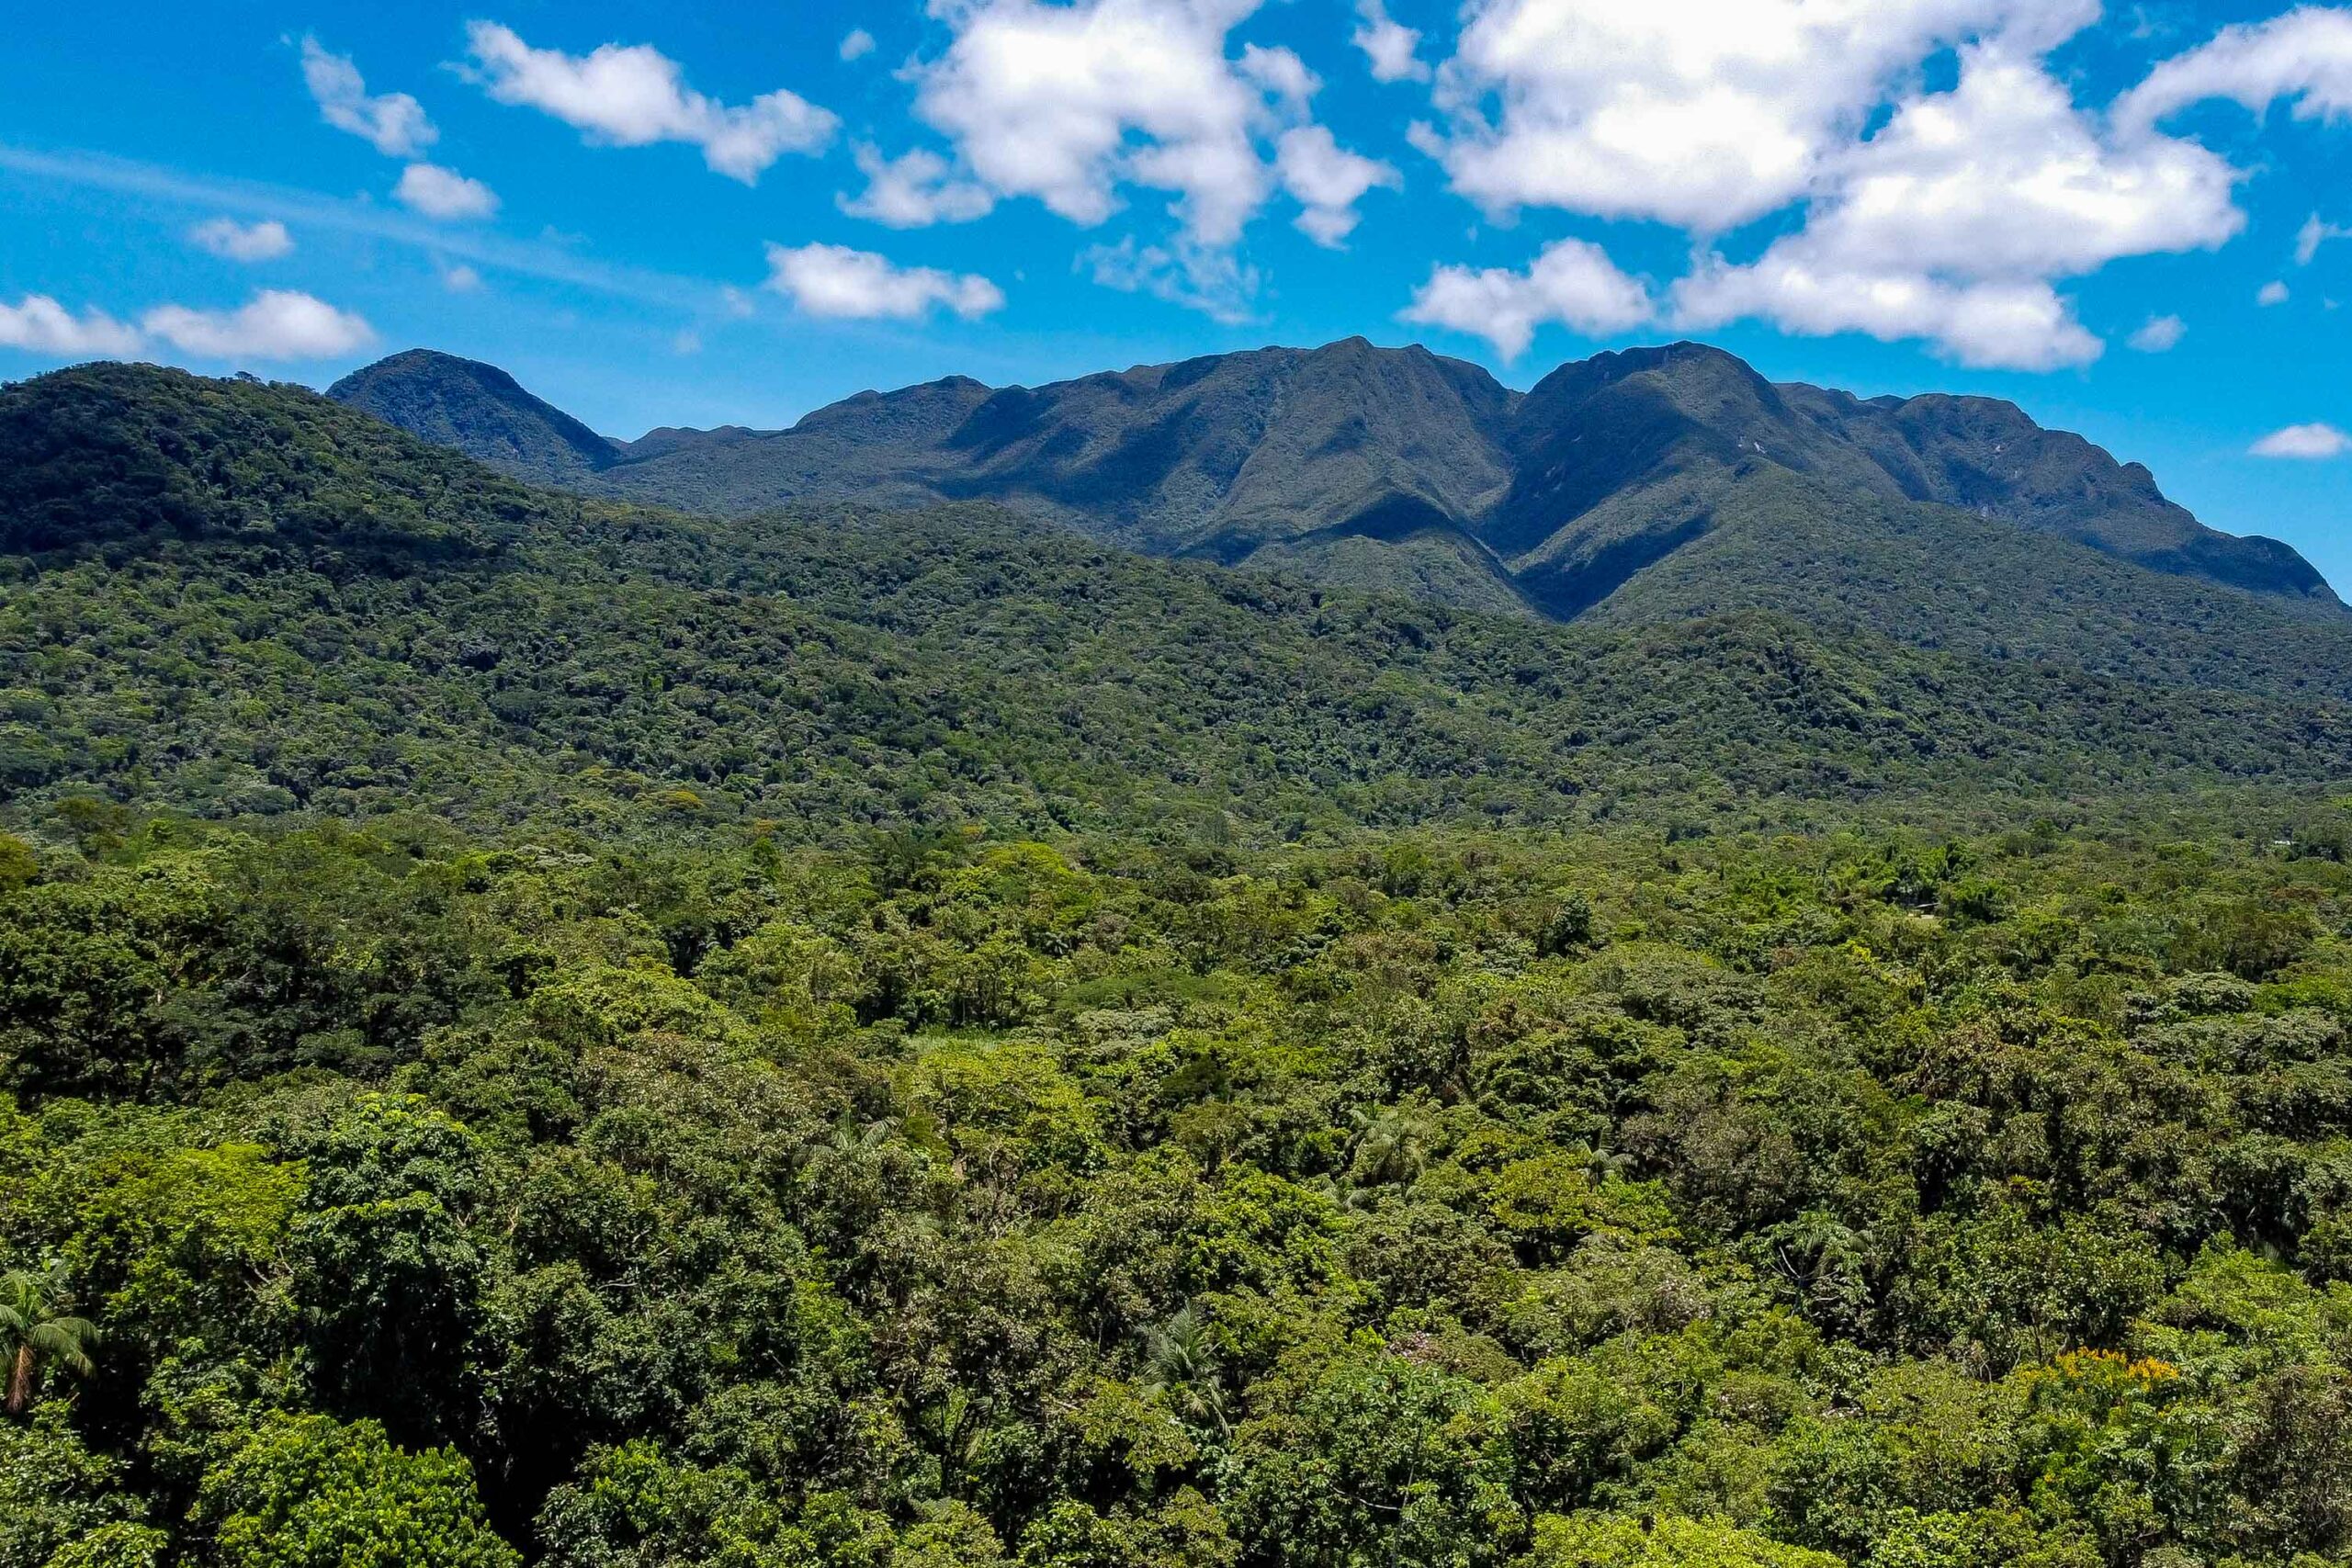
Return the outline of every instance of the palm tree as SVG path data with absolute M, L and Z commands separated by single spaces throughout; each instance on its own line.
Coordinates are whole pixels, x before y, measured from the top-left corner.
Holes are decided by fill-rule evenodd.
M 1193 1424 L 1213 1420 L 1221 1435 L 1229 1438 L 1231 1431 L 1219 1386 L 1222 1373 L 1210 1325 L 1188 1303 L 1162 1325 L 1147 1330 L 1145 1337 L 1146 1371 L 1145 1393 L 1162 1398 L 1180 1420 Z
M 1358 1133 L 1350 1174 L 1359 1185 L 1377 1187 L 1409 1184 L 1427 1168 L 1440 1128 L 1428 1104 L 1409 1100 L 1374 1114 L 1359 1109 L 1351 1113 Z
M 72 1302 L 65 1289 L 62 1264 L 53 1264 L 40 1274 L 17 1269 L 0 1276 L 0 1353 L 7 1361 L 5 1408 L 10 1416 L 20 1415 L 29 1406 L 39 1374 L 45 1366 L 59 1366 L 75 1376 L 88 1376 L 95 1369 L 87 1351 L 100 1337 L 94 1324 L 64 1313 Z

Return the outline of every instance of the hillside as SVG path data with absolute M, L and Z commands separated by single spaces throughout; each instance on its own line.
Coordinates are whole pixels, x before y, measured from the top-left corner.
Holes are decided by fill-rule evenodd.
M 525 391 L 510 375 L 496 367 L 418 349 L 397 355 L 352 373 L 327 389 L 327 395 L 435 443 L 460 450 L 510 476 L 538 484 L 575 483 L 612 467 L 628 448 L 600 435 L 577 420 Z M 648 452 L 675 450 L 681 445 L 671 431 L 650 432 Z
M 2336 623 L 2045 536 L 1775 466 L 1664 479 L 1713 523 L 1567 626 L 1136 553 L 978 501 L 893 511 L 843 501 L 717 520 L 518 482 L 303 389 L 103 364 L 0 389 L 0 1283 L 17 1348 L 0 1415 L 0 1563 L 44 1568 L 2311 1568 L 2352 1551 L 2352 729 Z M 1719 603 L 1722 585 L 1795 563 L 1781 601 Z M 970 394 L 950 385 L 889 416 L 918 426 Z M 1919 621 L 1908 641 L 1869 629 L 1897 602 Z
M 1996 400 L 1934 395 L 1867 400 L 1810 386 L 1772 384 L 1730 355 L 1692 343 L 1607 355 L 1559 367 L 1522 396 L 1463 361 L 1351 339 L 1313 350 L 1272 348 L 1103 374 L 1043 387 L 992 389 L 964 378 L 854 398 L 813 412 L 788 432 L 662 433 L 612 462 L 533 473 L 506 459 L 545 423 L 536 410 L 518 414 L 516 433 L 451 439 L 447 420 L 411 421 L 380 390 L 363 405 L 418 433 L 534 477 L 597 493 L 736 514 L 815 498 L 903 506 L 950 500 L 992 500 L 1130 549 L 1280 569 L 1340 587 L 1396 589 L 1476 608 L 1523 607 L 1564 620 L 1602 604 L 1734 516 L 1776 503 L 1801 476 L 1849 525 L 1840 547 L 1860 560 L 1860 581 L 1883 576 L 1923 528 L 1950 533 L 1951 566 L 1965 579 L 1999 575 L 1998 556 L 2040 553 L 2052 592 L 2077 599 L 2107 592 L 2094 555 L 2202 587 L 2242 589 L 2278 616 L 2342 617 L 2342 607 L 2308 563 L 2278 541 L 2218 534 L 2165 498 L 2149 473 Z M 1784 592 L 1799 557 L 1760 558 L 1754 539 L 1742 551 L 1712 553 L 1712 592 L 1729 603 Z M 429 355 L 398 360 L 426 403 L 457 376 Z M 1867 624 L 1892 636 L 1914 635 L 1901 597 L 1881 600 Z M 2167 623 L 2171 596 L 2149 587 L 2143 618 Z M 1997 640 L 2031 643 L 2042 628 L 2017 625 Z M 1838 597 L 1849 616 L 1864 600 L 1850 591 Z
M 19 813 L 85 790 L 212 814 L 426 810 L 488 824 L 553 813 L 585 825 L 770 818 L 811 839 L 856 824 L 963 818 L 1035 830 L 1229 818 L 1255 833 L 1428 821 L 1557 822 L 1743 810 L 1773 799 L 1966 802 L 2352 775 L 2352 739 L 2336 690 L 2173 686 L 2022 659 L 1989 660 L 1750 611 L 1627 628 L 1560 627 L 1139 557 L 973 505 L 922 514 L 830 510 L 718 523 L 526 489 L 300 389 L 212 381 L 145 367 L 92 366 L 0 390 L 0 515 L 12 519 L 0 644 L 11 721 L 0 733 L 0 773 Z

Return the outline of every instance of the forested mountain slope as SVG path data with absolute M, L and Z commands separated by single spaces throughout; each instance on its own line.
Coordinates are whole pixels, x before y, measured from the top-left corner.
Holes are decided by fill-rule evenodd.
M 2352 735 L 2335 686 L 2299 694 L 2288 677 L 2203 689 L 2052 664 L 1930 650 L 1752 611 L 1618 630 L 1560 628 L 1134 556 L 977 507 L 925 515 L 830 512 L 718 522 L 528 490 L 308 392 L 130 367 L 90 367 L 0 391 L 0 540 L 10 551 L 0 617 L 0 674 L 9 693 L 0 773 L 19 803 L 88 789 L 210 813 L 429 809 L 487 822 L 559 812 L 584 824 L 765 817 L 818 838 L 859 823 L 966 818 L 1028 828 L 1138 825 L 1193 811 L 1280 831 L 1348 823 L 1576 821 L 1774 800 L 2101 793 L 2254 780 L 2319 781 L 2352 774 Z
M 560 471 L 511 459 L 510 449 L 535 442 L 545 413 L 520 414 L 514 434 L 450 435 L 461 415 L 410 416 L 471 381 L 463 363 L 412 353 L 331 389 L 414 431 L 537 479 L 702 511 L 743 513 L 816 497 L 907 505 L 952 499 L 989 499 L 1146 552 L 1281 567 L 1340 586 L 1397 587 L 1450 603 L 1571 617 L 1608 600 L 1713 532 L 1722 519 L 1791 493 L 1782 479 L 1799 475 L 1855 530 L 1844 547 L 1867 557 L 1884 547 L 1886 531 L 1945 530 L 1951 570 L 1965 578 L 2058 540 L 2087 547 L 2049 553 L 2042 570 L 2061 595 L 2098 590 L 2091 552 L 2166 577 L 2246 591 L 2275 613 L 2343 619 L 2342 607 L 2308 563 L 2278 541 L 2219 535 L 2163 497 L 2150 474 L 1996 400 L 1936 395 L 1865 400 L 1803 385 L 1773 385 L 1733 356 L 1695 343 L 1609 354 L 1559 367 L 1522 396 L 1467 363 L 1351 339 L 1312 350 L 1272 348 L 1133 368 L 1037 388 L 990 389 L 963 378 L 843 400 L 780 433 L 668 433 L 613 463 Z M 1710 558 L 1713 591 L 1724 601 L 1785 586 L 1794 557 L 1760 559 L 1748 549 Z M 1907 636 L 1901 600 L 1846 592 L 1847 609 L 1871 598 L 1875 629 Z
M 837 501 L 718 520 L 517 482 L 302 389 L 100 365 L 0 389 L 0 1568 L 2309 1568 L 2352 1560 L 2352 727 L 2331 618 L 1991 519 L 1771 464 L 1684 465 L 1661 482 L 1711 520 L 1566 626 L 1127 552 L 991 503 L 893 512 Z M 842 421 L 837 452 L 951 423 L 976 389 L 951 383 Z M 1551 548 L 1592 552 L 1642 526 L 1615 516 Z M 1775 571 L 1782 598 L 1712 597 Z
M 348 375 L 327 389 L 327 395 L 442 446 L 457 448 L 513 476 L 536 483 L 569 483 L 606 469 L 621 459 L 624 448 L 525 390 L 500 367 L 420 349 L 396 355 Z M 669 432 L 650 433 L 648 451 L 670 449 Z

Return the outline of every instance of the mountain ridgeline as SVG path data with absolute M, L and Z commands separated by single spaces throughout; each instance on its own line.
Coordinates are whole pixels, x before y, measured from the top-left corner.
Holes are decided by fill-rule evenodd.
M 2091 555 L 2195 584 L 2245 591 L 2281 609 L 2341 612 L 2319 573 L 2285 544 L 2215 532 L 2165 498 L 2149 472 L 1993 399 L 1935 395 L 1863 400 L 1811 386 L 1772 383 L 1725 352 L 1690 343 L 1609 354 L 1559 367 L 1522 395 L 1468 363 L 1351 339 L 1316 349 L 1270 348 L 1106 373 L 1037 388 L 992 389 L 963 377 L 844 400 L 781 432 L 660 430 L 633 444 L 595 437 L 492 368 L 422 351 L 401 355 L 339 382 L 328 394 L 537 483 L 734 515 L 817 498 L 899 505 L 989 500 L 1138 552 L 1283 569 L 1327 582 L 1569 619 L 1602 604 L 1648 619 L 1691 613 L 1692 572 L 1653 568 L 1697 556 L 1711 605 L 1777 592 L 1825 541 L 1868 576 L 1944 579 L 2010 602 L 2111 594 Z M 1883 631 L 1911 620 L 1908 604 L 1871 607 L 1846 594 L 1842 610 Z M 1833 540 L 1789 523 L 1826 513 L 1842 518 Z
M 600 833 L 759 820 L 807 840 L 895 823 L 967 821 L 1032 832 L 1212 822 L 1283 837 L 1417 823 L 1795 818 L 1798 802 L 1884 801 L 1962 815 L 2024 798 L 2105 799 L 2265 782 L 2301 788 L 2352 775 L 2352 616 L 2144 569 L 1956 511 L 1885 512 L 1866 495 L 1815 507 L 1802 477 L 1768 468 L 1740 482 L 1754 511 L 1647 570 L 1656 618 L 1629 590 L 1566 626 L 1123 550 L 1001 506 L 962 502 L 910 511 L 824 501 L 736 518 L 529 488 L 306 389 L 96 365 L 0 389 L 0 807 L 36 818 L 89 796 L 220 817 L 428 813 L 484 825 L 555 818 Z M 1931 570 L 1961 536 L 2012 565 L 2055 555 L 2064 613 L 2031 621 L 2021 592 Z M 1787 570 L 1775 596 L 1741 586 L 1793 549 L 1824 564 L 1814 576 Z M 1862 574 L 1841 540 L 1869 527 L 1889 541 Z M 1872 630 L 1896 595 L 1917 608 L 1912 625 Z

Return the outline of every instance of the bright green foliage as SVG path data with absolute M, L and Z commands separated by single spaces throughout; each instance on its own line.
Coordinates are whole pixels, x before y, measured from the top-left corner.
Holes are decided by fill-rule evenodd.
M 1520 1568 L 1836 1568 L 1838 1560 L 1821 1553 L 1788 1546 L 1724 1523 L 1695 1520 L 1668 1515 L 1648 1521 L 1602 1517 L 1546 1517 L 1537 1522 L 1532 1547 L 1520 1561 Z
M 1274 853 L 948 835 L 846 852 L 781 850 L 765 835 L 623 852 L 552 833 L 500 846 L 392 824 L 266 839 L 161 828 L 105 852 L 45 843 L 40 875 L 0 898 L 0 933 L 43 931 L 78 890 L 94 939 L 141 932 L 147 979 L 79 1014 L 85 1040 L 145 1038 L 140 1079 L 1 1065 L 27 1092 L 0 1111 L 0 1247 L 56 1267 L 99 1335 L 91 1370 L 6 1430 L 23 1462 L 80 1478 L 26 1515 L 42 1554 L 259 1562 L 348 1540 L 389 1562 L 432 1530 L 486 1562 L 510 1549 L 563 1563 L 1295 1565 L 1843 1562 L 1857 1568 L 2143 1568 L 2165 1551 L 2259 1568 L 2352 1551 L 2352 870 L 2269 844 L 2030 831 L 1969 842 L 1867 836 L 1673 843 L 1628 833 L 1562 843 L 1436 836 Z M 375 922 L 354 985 L 289 963 L 338 897 Z M 2257 951 L 2216 941 L 2256 912 L 2297 911 L 2292 939 Z M 40 993 L 20 991 L 0 1021 L 41 1062 Z M 311 1037 L 368 1031 L 368 1052 L 288 1069 Z M 141 889 L 236 919 L 153 922 Z M 142 1037 L 151 1018 L 235 1022 Z
M 260 1561 L 345 1540 L 393 1562 L 425 1527 L 487 1561 L 510 1549 L 567 1563 L 1200 1563 L 1202 1568 L 1651 1560 L 1914 1568 L 2140 1568 L 2160 1551 L 2271 1568 L 2352 1549 L 2352 1295 L 2341 1237 L 2352 1218 L 2352 871 L 2267 845 L 2018 832 L 2000 840 L 1415 840 L 1276 853 L 936 837 L 848 853 L 782 850 L 764 835 L 620 852 L 551 834 L 499 847 L 390 824 L 379 832 L 130 840 L 103 856 L 47 843 L 39 876 L 0 898 L 0 931 L 41 931 L 79 890 L 92 939 L 141 931 L 147 980 L 79 1013 L 86 1042 L 142 1037 L 139 1080 L 0 1061 L 27 1093 L 0 1112 L 0 1239 L 102 1331 L 90 1372 L 10 1428 L 41 1551 Z M 341 897 L 415 962 L 278 966 Z M 367 1054 L 286 1068 L 341 1026 L 370 1032 Z M 2299 915 L 2281 946 L 2216 939 L 2276 908 Z M 19 988 L 0 1021 L 40 1040 L 41 992 Z M 146 895 L 239 919 L 153 922 Z M 227 1018 L 235 1028 L 141 1034 L 152 1018 Z
M 508 1568 L 521 1560 L 489 1527 L 475 1493 L 472 1470 L 464 1458 L 443 1449 L 411 1452 L 395 1448 L 370 1421 L 345 1426 L 323 1416 L 279 1418 L 262 1427 L 224 1464 L 205 1476 L 192 1518 L 209 1541 L 209 1558 L 226 1568 Z
M 64 1568 L 65 1564 L 127 1568 L 141 1560 L 130 1549 L 152 1535 L 140 1521 L 144 1511 L 141 1501 L 125 1490 L 124 1465 L 86 1447 L 69 1427 L 65 1405 L 52 1401 L 37 1408 L 29 1419 L 0 1422 L 0 1568 Z

